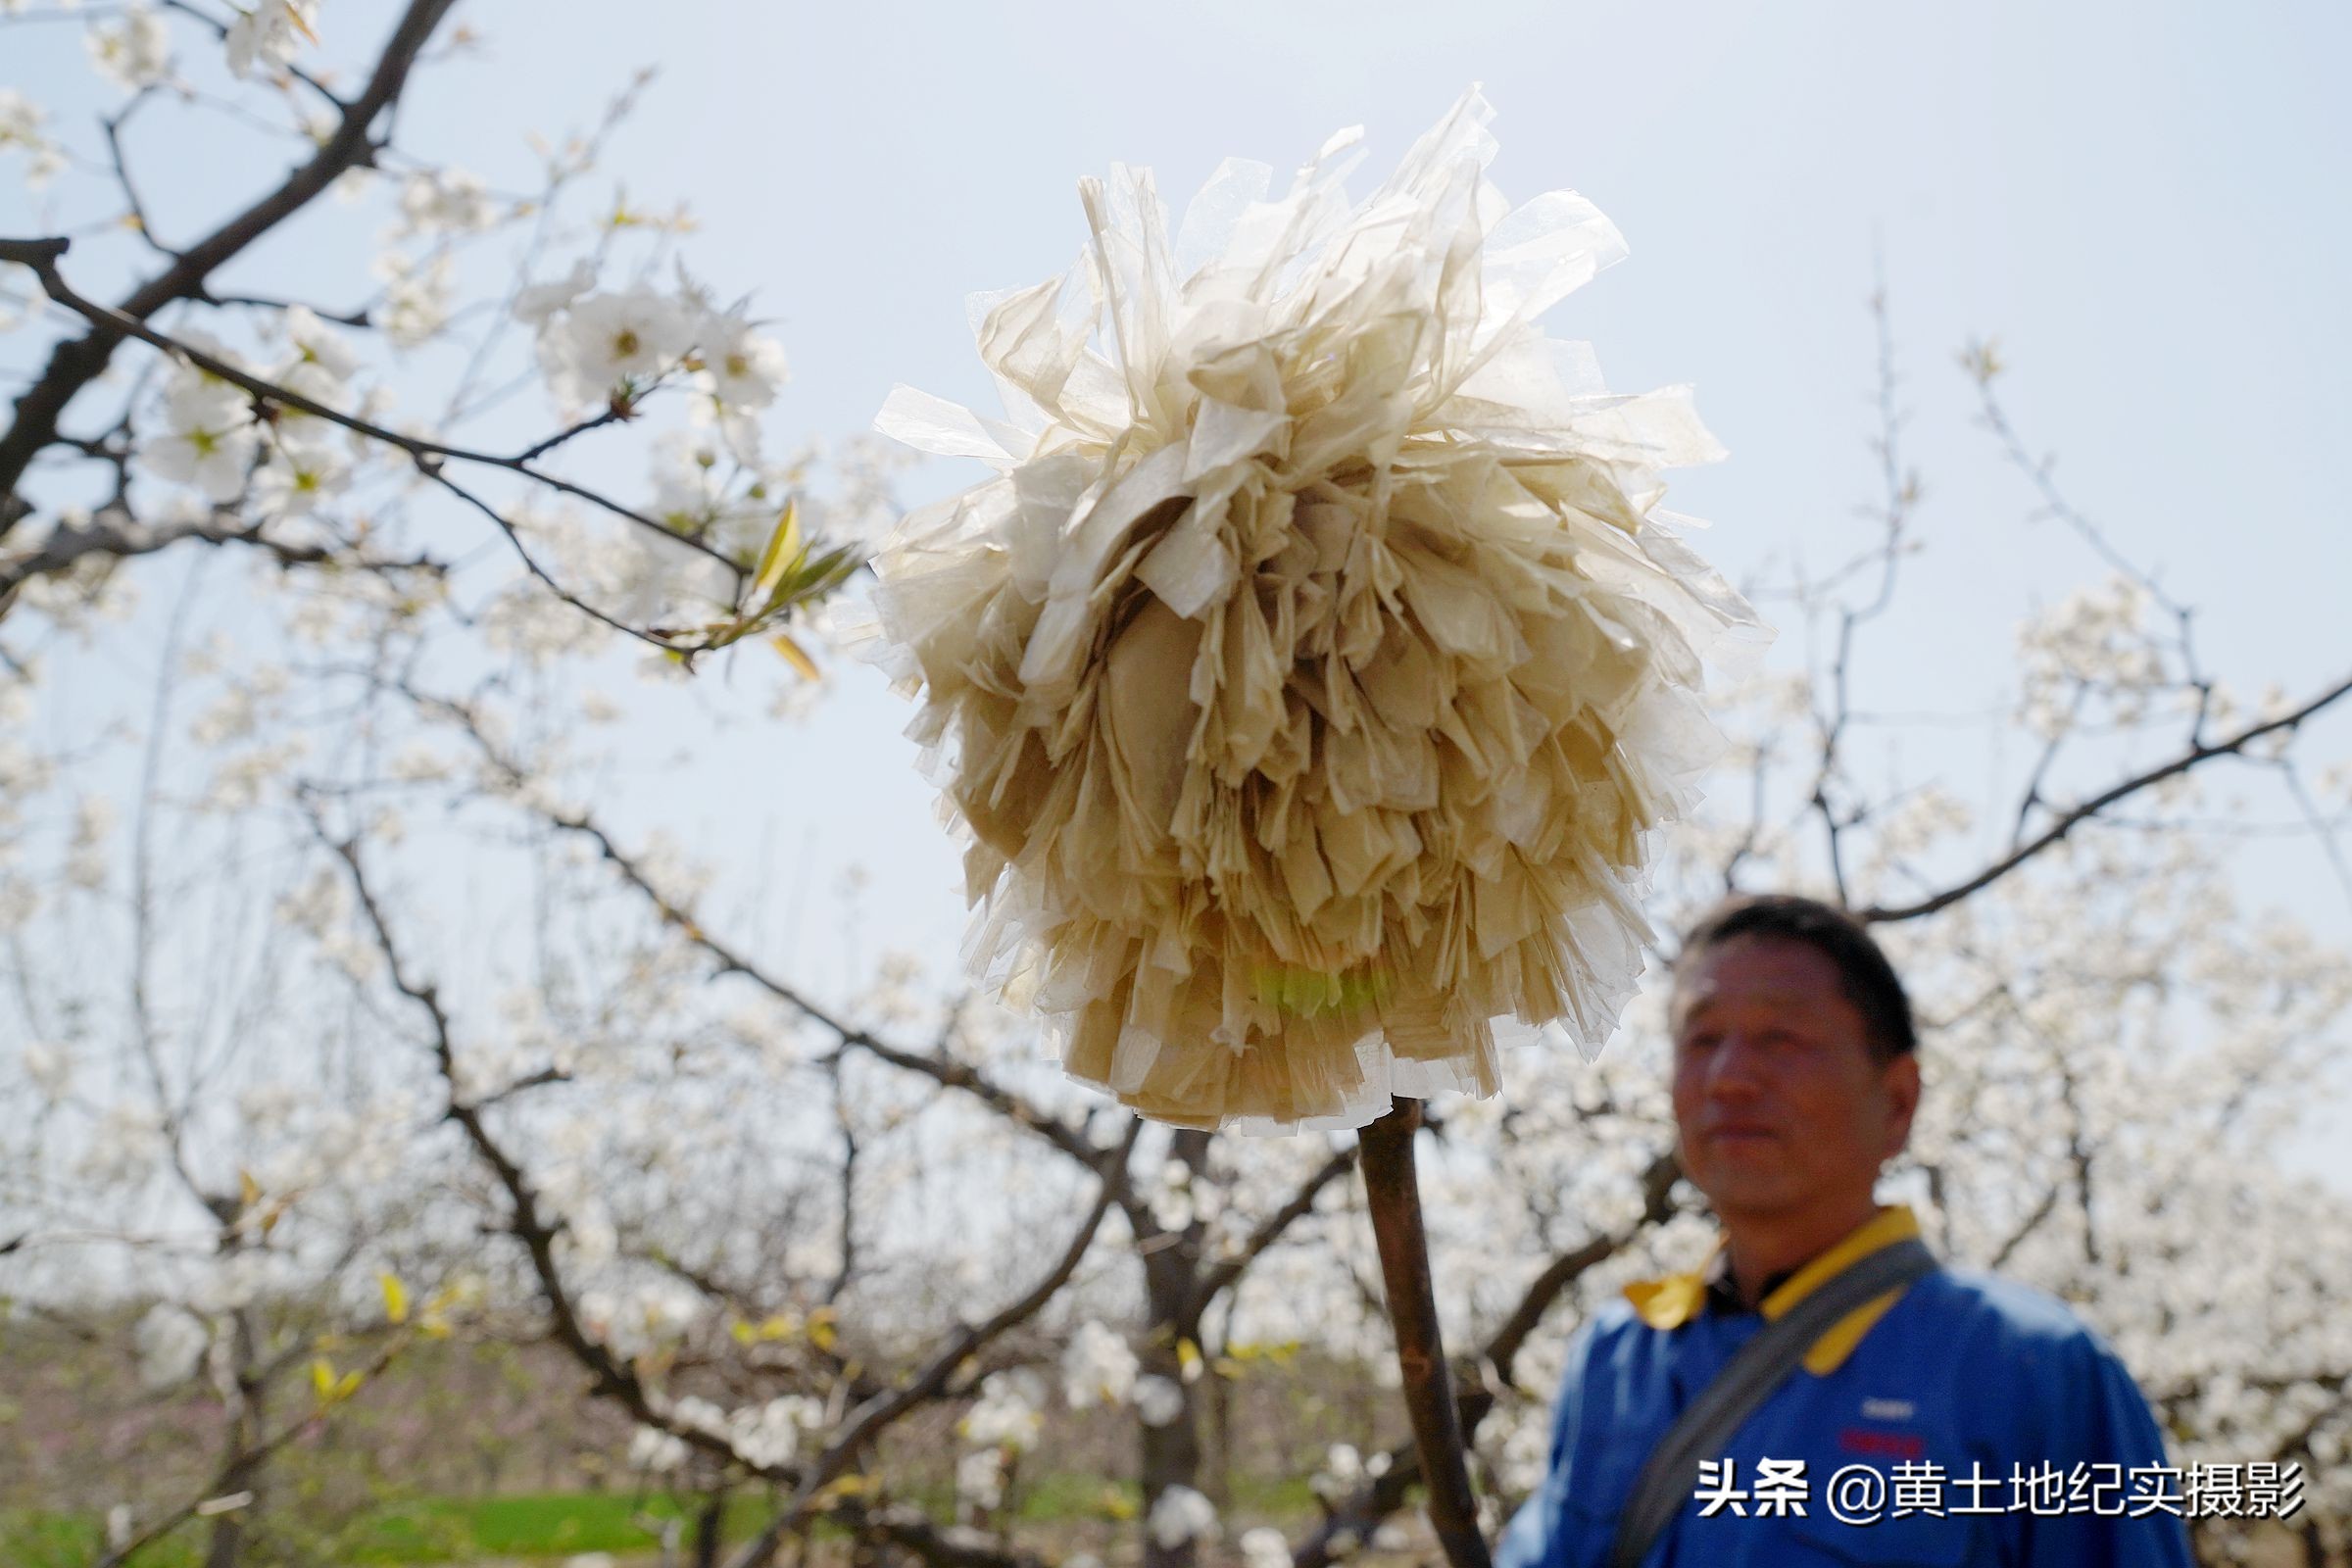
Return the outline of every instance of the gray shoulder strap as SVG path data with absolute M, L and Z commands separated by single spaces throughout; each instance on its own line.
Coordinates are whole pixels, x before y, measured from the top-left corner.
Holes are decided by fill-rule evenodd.
M 1716 1454 L 1741 1425 L 1789 1375 L 1812 1344 L 1844 1316 L 1887 1291 L 1907 1284 L 1936 1269 L 1936 1258 L 1923 1243 L 1911 1238 L 1871 1252 L 1810 1294 L 1749 1340 L 1677 1419 L 1649 1455 L 1620 1515 L 1609 1568 L 1637 1568 L 1666 1527 L 1692 1496 L 1701 1459 Z

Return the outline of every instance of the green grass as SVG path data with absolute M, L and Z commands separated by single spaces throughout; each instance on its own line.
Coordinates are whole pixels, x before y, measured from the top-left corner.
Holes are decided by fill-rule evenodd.
M 473 1562 L 486 1557 L 554 1558 L 594 1551 L 629 1554 L 652 1551 L 658 1542 L 638 1521 L 676 1518 L 681 1509 L 668 1498 L 584 1493 L 416 1499 L 379 1504 L 346 1528 L 332 1545 L 333 1560 L 354 1565 L 416 1565 Z M 34 1512 L 0 1513 L 0 1562 L 31 1568 L 87 1564 L 95 1554 L 103 1528 L 89 1515 Z M 1131 1512 L 1138 1499 L 1133 1485 L 1060 1471 L 1022 1481 L 1018 1516 L 1031 1524 L 1101 1518 L 1113 1498 Z M 1263 1482 L 1237 1476 L 1235 1509 L 1256 1516 L 1294 1518 L 1312 1513 L 1313 1499 L 1303 1481 Z M 129 1568 L 192 1568 L 200 1559 L 204 1526 L 198 1521 L 136 1556 Z M 757 1533 L 767 1517 L 764 1498 L 745 1494 L 730 1500 L 724 1535 L 738 1541 Z M 952 1499 L 943 1488 L 936 1496 L 917 1491 L 908 1498 L 944 1517 Z
M 655 1549 L 657 1539 L 637 1522 L 641 1517 L 673 1518 L 681 1511 L 665 1497 L 636 1499 L 624 1494 L 576 1494 L 410 1500 L 380 1505 L 354 1522 L 332 1545 L 334 1561 L 353 1564 L 423 1564 L 471 1562 L 487 1557 L 561 1557 L 591 1551 L 637 1553 Z M 0 1561 L 31 1568 L 85 1564 L 95 1556 L 103 1526 L 91 1516 L 51 1513 L 0 1515 Z M 134 1557 L 129 1568 L 190 1568 L 200 1560 L 205 1528 L 199 1520 Z M 726 1535 L 738 1541 L 757 1532 L 766 1515 L 759 1498 L 738 1497 L 729 1506 Z
M 665 1497 L 639 1499 L 612 1494 L 522 1494 L 470 1499 L 426 1499 L 375 1509 L 350 1533 L 341 1554 L 346 1562 L 378 1564 L 463 1561 L 481 1556 L 557 1556 L 595 1551 L 645 1551 L 656 1540 L 638 1521 L 643 1517 L 676 1518 L 680 1510 Z M 738 1540 L 757 1532 L 766 1515 L 760 1498 L 740 1497 L 730 1500 L 725 1535 Z
M 82 1568 L 102 1554 L 104 1547 L 103 1521 L 95 1516 L 20 1510 L 0 1510 L 0 1560 L 13 1568 Z M 157 1544 L 130 1559 L 129 1568 L 194 1568 L 201 1560 L 200 1537 L 188 1532 Z

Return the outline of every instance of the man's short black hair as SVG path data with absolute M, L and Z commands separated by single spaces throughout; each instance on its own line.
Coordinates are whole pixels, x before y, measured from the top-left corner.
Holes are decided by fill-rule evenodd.
M 1908 995 L 1891 964 L 1862 923 L 1841 908 L 1800 895 L 1734 895 L 1708 911 L 1687 932 L 1676 968 L 1681 972 L 1709 951 L 1743 936 L 1799 942 L 1823 954 L 1838 968 L 1842 993 L 1863 1016 L 1868 1043 L 1883 1061 L 1916 1051 L 1917 1033 Z

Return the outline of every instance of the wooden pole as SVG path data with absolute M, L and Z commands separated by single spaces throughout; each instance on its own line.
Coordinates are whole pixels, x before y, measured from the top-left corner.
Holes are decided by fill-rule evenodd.
M 1360 1159 L 1397 1349 L 1403 1391 L 1426 1488 L 1428 1516 L 1451 1568 L 1492 1568 L 1489 1550 L 1479 1529 L 1458 1419 L 1441 1337 L 1414 1164 L 1414 1138 L 1422 1123 L 1419 1101 L 1400 1099 L 1360 1133 Z

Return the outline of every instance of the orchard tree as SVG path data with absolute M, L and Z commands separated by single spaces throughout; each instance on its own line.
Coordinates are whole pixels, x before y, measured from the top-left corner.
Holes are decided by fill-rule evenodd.
M 413 156 L 398 112 L 416 75 L 476 43 L 434 0 L 402 8 L 371 51 L 308 0 L 215 11 L 189 4 L 0 16 L 0 28 L 78 30 L 110 103 L 89 127 L 0 89 L 0 147 L 37 185 L 22 236 L 0 246 L 14 360 L 29 364 L 0 447 L 0 945 L 10 1024 L 0 1054 L 0 1274 L 12 1341 L 111 1347 L 133 1393 L 70 1396 L 58 1419 L 129 1413 L 203 1440 L 201 1464 L 51 1476 L 50 1499 L 119 1513 L 94 1562 L 192 1526 L 217 1566 L 263 1558 L 299 1504 L 274 1471 L 428 1333 L 555 1347 L 633 1434 L 617 1463 L 686 1501 L 696 1558 L 755 1568 L 833 1520 L 867 1553 L 963 1568 L 1026 1568 L 1064 1550 L 1021 1519 L 1023 1491 L 1053 1462 L 1102 1475 L 1098 1546 L 1119 1530 L 1152 1568 L 1225 1557 L 1308 1568 L 1397 1539 L 1418 1470 L 1384 1393 L 1309 1447 L 1269 1444 L 1236 1408 L 1285 1379 L 1394 1377 L 1351 1135 L 1264 1141 L 1151 1128 L 1060 1081 L 1021 1021 L 965 993 L 943 956 L 894 954 L 831 987 L 760 914 L 778 889 L 689 751 L 651 805 L 614 803 L 650 733 L 788 727 L 841 656 L 824 609 L 890 514 L 894 462 L 868 446 L 769 452 L 780 346 L 687 261 L 683 217 L 623 198 L 598 172 L 637 88 L 529 170 L 466 171 Z M 2345 1520 L 2347 1255 L 2276 1149 L 2341 1042 L 2344 955 L 2243 900 L 2232 834 L 2289 832 L 2336 878 L 2347 775 L 2310 755 L 2349 685 L 2248 698 L 2201 661 L 2194 614 L 2063 494 L 2008 419 L 1996 355 L 1967 354 L 1992 448 L 2098 575 L 2019 630 L 2010 699 L 1983 729 L 2029 761 L 1988 796 L 1891 765 L 1890 726 L 1855 696 L 1904 657 L 1894 612 L 1928 533 L 1889 358 L 1882 368 L 1875 519 L 1846 569 L 1746 586 L 1806 651 L 1719 701 L 1733 743 L 1705 818 L 1663 849 L 1652 917 L 1663 934 L 1730 887 L 1808 887 L 1872 920 L 1919 990 L 1932 1088 L 1901 1185 L 1954 1260 L 2002 1267 L 2075 1300 L 2143 1379 L 2184 1460 L 2303 1462 L 2311 1549 Z M 1691 1260 L 1710 1229 L 1674 1162 L 1654 995 L 1596 1062 L 1554 1041 L 1520 1053 L 1502 1098 L 1433 1104 L 1421 1145 L 1441 1308 L 1492 1524 L 1532 1482 L 1566 1336 L 1628 1276 Z M 263 194 L 211 215 L 142 177 L 143 148 L 236 131 Z M 1247 1527 L 1232 1479 L 1310 1475 L 1322 1517 L 1302 1533 Z M 2216 800 L 2231 771 L 2266 784 L 2277 821 Z M 353 233 L 369 262 L 290 268 Z M 2247 1550 L 2240 1526 L 2199 1521 L 2209 1554 Z M 758 1513 L 753 1540 L 729 1541 L 730 1502 Z

